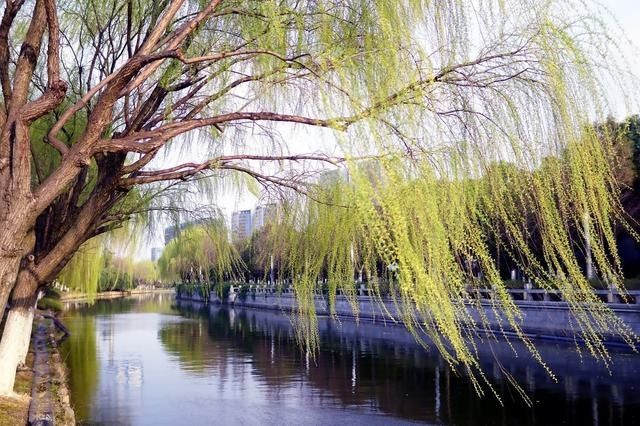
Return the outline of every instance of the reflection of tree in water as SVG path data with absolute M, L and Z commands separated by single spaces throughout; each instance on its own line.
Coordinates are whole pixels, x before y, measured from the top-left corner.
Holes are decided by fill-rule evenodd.
M 200 371 L 217 370 L 222 378 L 226 378 L 228 357 L 248 357 L 251 361 L 252 373 L 268 385 L 270 399 L 278 400 L 278 389 L 303 381 L 312 385 L 318 397 L 334 404 L 336 399 L 344 406 L 359 406 L 405 418 L 459 424 L 491 424 L 501 421 L 506 424 L 554 424 L 564 418 L 580 424 L 591 421 L 595 411 L 600 419 L 629 421 L 635 415 L 626 408 L 624 417 L 612 395 L 628 393 L 627 385 L 618 385 L 620 378 L 593 378 L 594 371 L 607 370 L 590 366 L 586 359 L 583 367 L 575 367 L 580 361 L 569 348 L 558 345 L 548 345 L 545 359 L 560 360 L 557 371 L 561 377 L 560 385 L 553 383 L 546 373 L 529 360 L 508 361 L 502 366 L 521 383 L 528 383 L 531 397 L 536 404 L 531 410 L 509 386 L 496 361 L 486 356 L 483 366 L 503 399 L 503 408 L 491 394 L 480 399 L 468 378 L 451 373 L 436 353 L 428 353 L 414 345 L 389 343 L 371 333 L 355 334 L 345 333 L 330 323 L 321 328 L 321 350 L 315 360 L 308 361 L 295 342 L 290 322 L 287 316 L 271 312 L 247 310 L 233 311 L 216 307 L 208 308 L 200 304 L 177 304 L 179 313 L 197 320 L 168 324 L 161 332 L 164 345 L 190 367 L 199 366 Z M 630 372 L 637 371 L 637 362 L 624 368 Z M 626 364 L 623 357 L 617 364 L 621 369 Z M 514 360 L 511 352 L 506 357 L 502 360 Z
M 176 313 L 171 309 L 173 294 L 142 294 L 131 297 L 105 300 L 96 300 L 94 304 L 80 303 L 67 303 L 63 320 L 70 330 L 71 334 L 62 345 L 61 352 L 69 371 L 69 379 L 72 402 L 78 421 L 89 419 L 91 412 L 91 404 L 95 397 L 98 388 L 100 365 L 97 352 L 97 329 L 96 316 L 105 316 L 122 313 L 145 312 Z M 109 334 L 105 340 L 113 343 L 113 329 L 104 330 Z M 110 353 L 113 349 L 110 342 L 107 349 Z M 106 359 L 111 359 L 113 354 L 109 353 Z
M 337 334 L 322 334 L 322 349 L 315 359 L 308 360 L 296 344 L 290 321 L 286 316 L 276 315 L 266 318 L 252 312 L 242 311 L 238 312 L 215 308 L 207 315 L 208 309 L 196 304 L 194 310 L 187 304 L 181 304 L 176 308 L 187 317 L 199 316 L 202 321 L 188 321 L 165 324 L 159 335 L 167 351 L 178 356 L 184 367 L 200 372 L 212 373 L 213 369 L 222 375 L 227 373 L 226 366 L 229 357 L 250 356 L 252 373 L 269 385 L 269 399 L 278 400 L 278 389 L 291 386 L 294 382 L 304 381 L 311 384 L 321 398 L 338 399 L 340 404 L 346 406 L 354 405 L 371 407 L 387 413 L 410 418 L 433 418 L 432 413 L 426 406 L 429 390 L 422 387 L 429 382 L 431 371 L 425 368 L 416 371 L 409 363 L 399 363 L 392 357 L 358 353 L 355 361 L 352 355 L 354 345 L 340 340 Z M 207 316 L 207 334 L 201 333 L 203 316 Z M 354 365 L 357 377 L 354 383 Z M 410 399 L 406 394 L 409 389 Z
M 172 308 L 174 296 L 172 293 L 144 293 L 128 297 L 123 297 L 112 299 L 104 299 L 96 300 L 92 303 L 82 302 L 70 302 L 65 304 L 65 311 L 69 313 L 82 312 L 83 315 L 109 315 L 121 313 L 155 313 L 174 314 L 175 312 Z
M 207 361 L 211 362 L 215 360 L 215 351 L 211 350 L 215 348 L 215 343 L 203 337 L 197 322 L 185 321 L 186 322 L 168 323 L 164 324 L 163 328 L 159 330 L 158 335 L 161 342 L 168 353 L 178 356 L 181 363 L 191 371 L 204 372 L 210 365 L 205 364 L 205 354 L 207 354 Z
M 61 348 L 61 354 L 68 368 L 73 407 L 78 421 L 89 418 L 90 406 L 98 386 L 99 362 L 97 357 L 96 338 L 96 323 L 94 315 L 78 315 L 65 320 L 66 324 L 70 330 L 70 335 L 63 344 Z
M 244 315 L 236 318 L 230 318 L 229 311 L 222 309 L 209 315 L 209 309 L 203 305 L 192 305 L 182 303 L 177 306 L 178 311 L 186 318 L 198 319 L 194 321 L 166 322 L 158 334 L 161 342 L 168 353 L 177 356 L 183 368 L 188 371 L 199 374 L 217 374 L 223 379 L 228 377 L 229 359 L 236 359 L 251 355 L 251 367 L 260 372 L 258 377 L 267 379 L 271 387 L 289 383 L 288 378 L 299 373 L 299 367 L 294 363 L 284 361 L 293 359 L 289 353 L 284 358 L 280 352 L 283 347 L 290 348 L 289 334 L 284 335 L 274 332 L 269 334 L 269 339 L 254 335 L 252 326 Z M 271 359 L 272 347 L 277 348 L 277 359 Z M 234 368 L 242 368 L 235 364 Z M 295 348 L 292 353 L 297 355 Z

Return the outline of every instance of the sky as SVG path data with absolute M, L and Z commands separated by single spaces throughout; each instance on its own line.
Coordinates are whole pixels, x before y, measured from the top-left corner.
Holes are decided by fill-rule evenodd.
M 601 5 L 609 11 L 613 18 L 605 18 L 612 23 L 613 32 L 622 31 L 627 38 L 627 42 L 623 41 L 620 46 L 630 69 L 638 80 L 638 93 L 640 93 L 640 0 L 599 0 Z M 298 147 L 297 152 L 307 152 L 329 147 L 332 143 L 326 141 L 324 134 L 313 131 L 305 131 L 298 127 L 286 129 L 282 132 L 285 140 L 293 141 L 293 147 Z M 260 203 L 259 199 L 249 194 L 245 191 L 241 193 L 237 191 L 229 190 L 220 194 L 216 201 L 221 207 L 228 219 L 233 211 L 253 208 Z M 136 252 L 136 257 L 140 259 L 146 259 L 150 258 L 151 247 L 163 247 L 164 243 L 163 238 L 164 231 L 157 229 L 139 244 L 141 245 Z M 620 107 L 616 114 L 617 118 L 622 118 L 630 113 L 640 113 L 640 99 L 631 107 L 631 111 Z
M 636 78 L 640 81 L 640 0 L 600 0 L 600 3 L 611 12 L 620 29 L 628 39 L 626 43 L 622 43 L 621 47 L 630 68 Z M 632 110 L 623 112 L 624 116 L 629 113 L 640 113 L 640 100 L 638 100 Z
M 640 0 L 603 0 L 602 4 L 610 10 L 616 17 L 620 24 L 620 26 L 627 34 L 632 41 L 638 46 L 640 45 Z

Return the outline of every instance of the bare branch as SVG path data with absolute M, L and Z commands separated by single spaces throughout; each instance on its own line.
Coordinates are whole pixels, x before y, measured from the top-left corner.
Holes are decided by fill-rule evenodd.
M 180 8 L 181 8 L 185 0 L 173 0 L 165 13 L 159 21 L 155 25 L 153 30 L 143 43 L 139 50 L 141 54 L 147 54 L 151 52 L 159 41 Z
M 47 18 L 48 32 L 48 47 L 47 58 L 48 62 L 47 66 L 48 80 L 48 85 L 51 87 L 58 84 L 60 77 L 60 50 L 59 27 L 55 0 L 45 0 L 45 6 Z
M 205 19 L 211 15 L 221 0 L 211 0 L 208 5 L 199 12 L 196 17 L 187 22 L 180 28 L 171 34 L 168 39 L 163 41 L 162 44 L 166 52 L 176 52 L 185 40 Z M 148 66 L 130 83 L 123 90 L 121 95 L 129 93 L 146 81 L 160 65 L 160 61 L 155 61 Z M 143 45 L 141 49 L 144 53 L 148 53 L 145 47 L 151 51 L 152 47 L 150 43 L 148 46 Z
M 328 163 L 332 165 L 337 165 L 346 161 L 346 159 L 341 157 L 331 157 L 326 155 L 316 154 L 272 155 L 261 155 L 240 154 L 215 157 L 204 163 L 184 163 L 170 168 L 155 170 L 149 170 L 136 172 L 134 176 L 122 179 L 119 184 L 124 187 L 161 181 L 178 180 L 185 180 L 205 170 L 226 169 L 238 170 L 245 167 L 235 161 L 245 161 L 249 160 L 258 161 L 314 161 Z M 287 180 L 271 176 L 260 175 L 261 180 L 277 180 L 283 182 Z
M 24 3 L 24 0 L 18 0 L 14 2 L 7 1 L 6 4 L 2 20 L 0 24 L 0 83 L 2 87 L 4 98 L 4 105 L 6 111 L 7 107 L 10 100 L 12 91 L 9 76 L 9 66 L 10 60 L 8 36 L 14 20 L 18 12 Z

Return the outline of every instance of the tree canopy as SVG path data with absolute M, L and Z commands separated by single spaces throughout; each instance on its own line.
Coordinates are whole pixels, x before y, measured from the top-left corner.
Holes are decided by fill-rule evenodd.
M 191 226 L 181 231 L 178 236 L 168 243 L 158 261 L 159 272 L 164 279 L 186 283 L 199 283 L 220 282 L 233 277 L 242 269 L 242 264 L 234 247 L 229 240 L 229 232 L 221 218 L 211 220 L 204 224 Z

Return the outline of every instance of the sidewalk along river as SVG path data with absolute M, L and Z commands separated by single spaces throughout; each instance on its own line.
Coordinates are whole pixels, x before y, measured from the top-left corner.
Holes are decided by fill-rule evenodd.
M 491 394 L 479 398 L 469 378 L 451 373 L 436 352 L 420 348 L 402 328 L 346 321 L 339 323 L 320 318 L 321 352 L 314 357 L 299 351 L 288 315 L 274 311 L 232 308 L 173 300 L 172 295 L 152 294 L 121 299 L 97 301 L 92 307 L 81 303 L 67 304 L 63 319 L 73 333 L 61 349 L 69 367 L 72 401 L 80 424 L 122 424 L 187 425 L 210 424 L 382 424 L 424 423 L 465 425 L 640 424 L 639 355 L 612 349 L 611 374 L 605 366 L 577 353 L 575 346 L 551 342 L 538 342 L 541 353 L 558 378 L 558 384 L 515 342 L 516 358 L 506 343 L 481 344 L 484 369 L 505 404 L 501 406 Z M 509 384 L 508 375 L 521 383 L 535 404 L 529 408 Z

